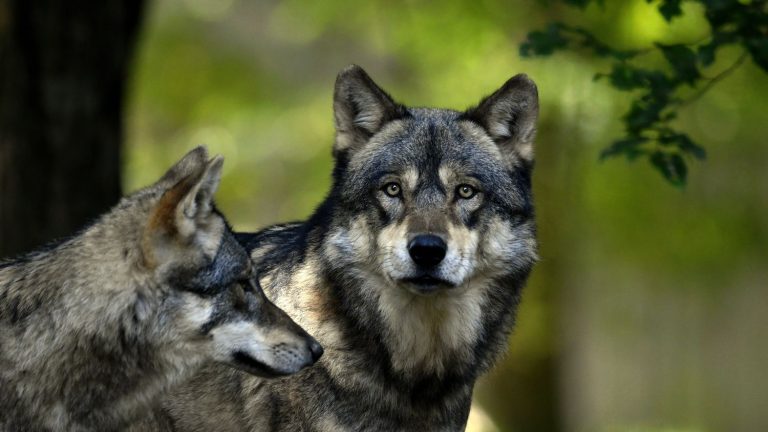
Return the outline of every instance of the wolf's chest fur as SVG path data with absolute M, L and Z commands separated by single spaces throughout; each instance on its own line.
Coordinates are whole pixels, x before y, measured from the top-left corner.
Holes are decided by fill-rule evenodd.
M 366 308 L 376 313 L 361 318 L 360 326 L 367 327 L 373 337 L 380 337 L 388 355 L 387 361 L 394 372 L 410 376 L 433 375 L 440 376 L 444 374 L 448 363 L 465 362 L 471 361 L 471 350 L 476 344 L 482 328 L 482 318 L 483 308 L 488 299 L 484 292 L 488 282 L 479 278 L 453 291 L 432 296 L 421 296 L 401 289 L 374 275 L 369 275 L 357 289 L 370 300 Z M 277 277 L 268 276 L 261 280 L 266 291 L 274 295 L 274 301 L 292 315 L 305 328 L 320 339 L 326 348 L 328 359 L 326 363 L 333 363 L 334 347 L 348 347 L 355 342 L 345 339 L 343 327 L 350 324 L 336 315 L 343 312 L 339 310 L 331 310 L 332 304 L 337 302 L 332 296 L 333 286 L 319 275 L 322 271 L 315 260 L 310 260 L 291 274 Z
M 470 361 L 470 351 L 481 329 L 482 307 L 486 300 L 483 294 L 484 287 L 471 283 L 459 288 L 457 292 L 443 293 L 430 297 L 419 296 L 391 285 L 381 280 L 371 279 L 365 288 L 378 293 L 376 305 L 384 327 L 383 332 L 390 355 L 393 369 L 404 373 L 417 375 L 430 374 L 443 375 L 449 362 L 454 361 Z

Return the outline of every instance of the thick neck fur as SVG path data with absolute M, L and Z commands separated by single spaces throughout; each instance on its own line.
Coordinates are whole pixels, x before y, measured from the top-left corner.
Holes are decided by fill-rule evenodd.
M 174 300 L 161 291 L 141 267 L 141 258 L 136 247 L 114 248 L 115 244 L 136 245 L 138 233 L 130 229 L 140 224 L 109 221 L 93 226 L 74 238 L 46 251 L 33 253 L 19 260 L 0 264 L 0 388 L 1 430 L 85 430 L 117 427 L 143 409 L 189 367 L 184 362 L 194 361 L 194 356 L 188 357 L 161 349 L 171 337 L 157 326 L 162 314 L 172 314 Z

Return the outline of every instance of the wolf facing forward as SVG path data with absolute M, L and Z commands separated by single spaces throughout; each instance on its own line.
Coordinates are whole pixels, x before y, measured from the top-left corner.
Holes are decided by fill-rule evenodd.
M 254 261 L 267 295 L 323 343 L 327 355 L 313 367 L 290 377 L 267 381 L 241 374 L 223 374 L 216 368 L 208 368 L 172 394 L 165 404 L 178 430 L 325 431 L 463 431 L 468 417 L 474 383 L 505 350 L 522 288 L 537 257 L 531 189 L 535 124 L 539 113 L 536 85 L 524 75 L 515 76 L 475 107 L 464 112 L 441 109 L 408 108 L 393 101 L 360 67 L 352 66 L 339 73 L 334 91 L 335 136 L 333 186 L 327 198 L 306 222 L 275 226 L 255 234 L 240 234 Z
M 314 362 L 323 351 L 314 339 L 266 299 L 252 273 L 252 266 L 246 251 L 238 243 L 223 217 L 214 208 L 212 198 L 221 177 L 222 158 L 208 159 L 204 148 L 195 149 L 180 161 L 156 183 L 123 199 L 117 206 L 79 234 L 61 244 L 0 264 L 0 431 L 109 431 L 121 429 L 146 414 L 163 391 L 194 373 L 205 361 L 221 362 L 261 376 L 290 374 Z

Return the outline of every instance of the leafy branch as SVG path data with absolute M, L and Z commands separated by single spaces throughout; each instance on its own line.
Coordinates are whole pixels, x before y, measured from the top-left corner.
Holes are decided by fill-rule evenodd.
M 737 69 L 749 58 L 749 52 L 743 52 L 733 64 L 713 77 L 708 79 L 705 85 L 696 93 L 692 96 L 684 100 L 680 101 L 679 106 L 683 107 L 696 101 L 714 86 L 715 84 L 729 75 Z
M 596 57 L 609 60 L 611 64 L 609 72 L 595 74 L 594 80 L 606 80 L 617 90 L 631 92 L 636 95 L 623 117 L 625 136 L 618 139 L 602 151 L 600 157 L 604 159 L 623 155 L 630 160 L 645 158 L 673 185 L 680 187 L 686 184 L 689 159 L 703 160 L 706 156 L 705 150 L 685 133 L 675 128 L 672 124 L 678 115 L 678 110 L 696 101 L 718 83 L 732 73 L 749 58 L 759 67 L 768 73 L 768 0 L 741 1 L 737 0 L 694 0 L 703 5 L 705 15 L 710 27 L 710 33 L 699 41 L 688 43 L 667 44 L 656 43 L 651 47 L 639 50 L 626 50 L 618 49 L 598 39 L 587 29 L 558 22 L 550 23 L 545 29 L 529 33 L 520 47 L 521 56 L 527 57 L 551 55 L 558 51 L 571 50 L 584 51 Z M 733 64 L 710 78 L 702 72 L 712 69 L 718 53 L 726 46 L 739 46 L 744 51 Z M 681 0 L 646 0 L 650 3 L 659 3 L 658 12 L 669 22 L 682 15 Z M 666 62 L 665 68 L 642 67 L 641 57 L 657 52 Z M 584 8 L 595 0 L 563 0 L 568 3 Z M 690 97 L 682 97 L 690 89 L 697 89 Z

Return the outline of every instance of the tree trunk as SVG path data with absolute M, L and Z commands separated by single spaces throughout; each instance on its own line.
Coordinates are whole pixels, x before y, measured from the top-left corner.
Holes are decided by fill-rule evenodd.
M 139 0 L 105 0 L 94 2 L 51 0 L 0 0 L 0 257 L 7 257 L 33 248 L 53 239 L 70 234 L 116 203 L 120 195 L 120 155 L 124 95 L 131 56 L 141 20 L 143 2 Z

